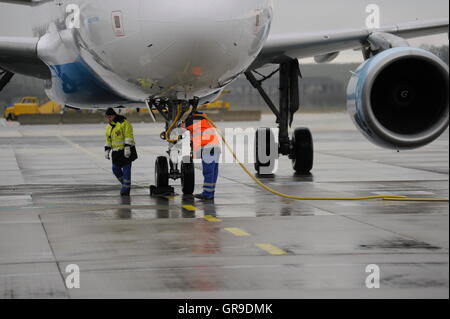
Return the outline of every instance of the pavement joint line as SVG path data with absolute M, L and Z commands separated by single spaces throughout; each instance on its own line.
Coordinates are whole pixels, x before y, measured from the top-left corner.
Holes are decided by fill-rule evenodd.
M 224 230 L 238 237 L 246 237 L 251 236 L 250 234 L 243 230 L 239 228 L 224 228 Z
M 170 207 L 167 206 L 157 205 L 111 205 L 113 206 L 105 205 L 97 206 L 92 206 L 85 207 L 79 206 L 51 206 L 29 207 L 10 207 L 0 207 L 0 210 L 9 211 L 25 210 L 36 209 L 36 210 L 43 209 L 50 210 L 54 209 L 57 211 L 52 211 L 42 212 L 41 215 L 56 214 L 63 214 L 83 211 L 86 212 L 100 211 L 120 209 L 132 209 L 155 210 L 170 210 Z
M 25 137 L 27 136 L 23 134 L 20 127 L 17 129 L 17 133 L 21 136 L 19 137 Z
M 102 158 L 96 154 L 90 151 L 78 144 L 73 142 L 68 138 L 64 136 L 60 135 L 57 136 L 61 141 L 65 142 L 75 148 L 80 150 L 92 158 L 97 162 L 97 166 L 102 169 L 109 172 L 109 169 L 107 169 L 104 167 L 102 162 L 100 161 Z
M 58 270 L 63 285 L 65 289 L 65 293 L 67 297 L 67 298 L 71 299 L 71 297 L 68 289 L 66 284 L 65 277 L 61 268 L 61 262 L 57 259 L 56 255 L 55 250 L 49 237 L 49 235 L 46 227 L 41 215 L 39 213 L 38 217 L 42 228 L 44 232 L 47 243 L 50 250 L 53 258 L 53 262 L 56 266 Z
M 222 220 L 217 218 L 210 215 L 206 215 L 205 214 L 204 219 L 210 222 L 221 222 Z
M 288 255 L 288 252 L 285 251 L 271 244 L 256 244 L 257 247 L 267 252 L 272 255 L 278 255 L 276 256 L 284 255 Z
M 341 257 L 345 256 L 352 257 L 356 255 L 359 256 L 370 257 L 387 256 L 394 255 L 392 256 L 407 255 L 430 256 L 440 256 L 444 257 L 448 255 L 448 252 L 425 252 L 391 253 L 385 251 L 383 252 L 361 253 L 333 253 L 329 255 L 332 257 Z M 124 258 L 141 260 L 142 255 L 124 255 L 118 258 L 114 257 L 108 258 L 91 258 L 77 259 L 78 262 L 85 263 L 100 261 L 104 262 L 109 261 L 115 263 Z M 54 263 L 53 258 L 46 260 L 39 260 L 35 261 L 25 260 L 4 261 L 0 259 L 0 266 L 21 265 L 49 264 Z M 290 254 L 286 257 L 294 258 L 322 256 L 324 254 L 319 253 L 315 254 L 298 252 L 300 253 Z M 433 260 L 415 263 L 419 265 L 441 265 L 443 264 L 448 265 L 447 258 L 444 260 L 435 261 Z M 395 261 L 391 262 L 384 262 L 378 264 L 381 265 L 410 265 L 411 261 Z M 61 264 L 68 264 L 73 263 L 73 260 L 63 258 L 57 260 Z M 218 256 L 214 258 L 226 260 L 230 258 L 238 258 L 238 256 Z M 277 264 L 261 265 L 259 267 L 276 266 L 282 266 L 285 264 L 275 263 Z M 298 265 L 308 266 L 315 265 L 325 265 L 323 264 L 312 264 L 305 262 Z M 180 260 L 180 258 L 169 258 L 168 260 L 174 262 Z M 220 266 L 224 268 L 233 268 L 236 266 L 230 265 L 228 266 Z M 364 261 L 362 261 L 357 264 L 365 265 L 368 264 Z M 345 263 L 335 263 L 332 265 L 345 265 Z M 242 267 L 258 267 L 258 265 L 245 266 Z M 353 263 L 348 263 L 348 265 L 356 265 Z M 168 269 L 165 265 L 163 269 Z M 207 257 L 197 257 L 200 258 L 209 258 Z

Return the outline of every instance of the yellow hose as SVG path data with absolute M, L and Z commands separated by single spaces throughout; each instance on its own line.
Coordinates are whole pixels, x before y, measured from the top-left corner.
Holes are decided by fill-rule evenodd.
M 231 147 L 226 140 L 223 134 L 220 129 L 216 126 L 214 122 L 208 118 L 206 114 L 204 114 L 206 119 L 217 131 L 221 137 L 224 143 L 233 156 L 240 166 L 253 181 L 258 185 L 267 191 L 273 194 L 284 198 L 298 200 L 318 200 L 341 201 L 355 201 L 366 200 L 381 199 L 387 201 L 404 201 L 427 202 L 448 202 L 448 199 L 420 198 L 413 198 L 405 196 L 395 195 L 363 196 L 365 197 L 303 197 L 288 195 L 277 191 L 271 188 L 260 181 L 255 175 L 250 172 L 247 168 L 239 159 Z
M 170 139 L 170 135 L 174 128 L 176 126 L 182 115 L 182 107 L 180 104 L 177 109 L 177 113 L 175 118 L 174 120 L 166 131 L 165 134 L 166 141 L 167 141 L 170 143 L 177 143 L 179 140 L 179 138 L 174 139 Z

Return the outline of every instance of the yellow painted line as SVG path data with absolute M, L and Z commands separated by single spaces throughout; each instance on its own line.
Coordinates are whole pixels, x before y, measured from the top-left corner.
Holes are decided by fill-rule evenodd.
M 223 228 L 227 231 L 231 233 L 236 236 L 241 237 L 247 236 L 251 236 L 250 234 L 246 232 L 241 229 L 237 228 Z
M 222 220 L 209 215 L 205 215 L 204 218 L 206 220 L 212 222 L 221 222 Z
M 189 205 L 183 205 L 182 208 L 186 210 L 195 212 L 197 209 L 195 206 Z
M 285 251 L 273 245 L 269 244 L 256 244 L 256 246 L 272 255 L 286 255 L 289 254 Z
M 176 200 L 176 196 L 166 196 L 166 200 L 167 199 L 170 201 L 175 201 Z

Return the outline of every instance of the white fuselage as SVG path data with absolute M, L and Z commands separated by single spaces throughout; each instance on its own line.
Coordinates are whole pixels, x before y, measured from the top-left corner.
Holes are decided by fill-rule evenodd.
M 186 100 L 198 97 L 207 100 L 219 93 L 226 85 L 245 71 L 255 59 L 261 50 L 268 35 L 273 13 L 272 0 L 197 0 L 192 2 L 183 0 L 72 0 L 59 2 L 63 4 L 48 3 L 39 9 L 48 21 L 36 21 L 35 35 L 42 37 L 38 45 L 38 56 L 52 69 L 52 79 L 48 84 L 47 94 L 60 103 L 78 107 L 102 107 L 114 105 L 137 106 L 150 97 L 164 97 Z
M 245 0 L 59 0 L 28 8 L 30 20 L 19 19 L 24 28 L 31 24 L 33 36 L 41 38 L 38 45 L 38 56 L 52 69 L 52 80 L 48 82 L 47 94 L 60 103 L 87 108 L 111 106 L 142 106 L 142 102 L 149 97 L 167 97 L 173 99 L 190 99 L 198 96 L 203 103 L 214 99 L 223 87 L 247 69 L 252 63 L 264 45 L 270 30 L 270 37 L 283 37 L 293 34 L 287 38 L 310 39 L 317 35 L 326 36 L 337 31 L 368 29 L 367 23 L 379 22 L 381 27 L 420 21 L 448 18 L 448 0 L 415 1 L 413 6 L 410 0 L 273 0 Z M 17 36 L 19 29 L 8 16 L 13 15 L 12 5 L 0 5 L 0 9 L 8 8 L 0 12 L 0 35 Z M 317 51 L 303 47 L 291 53 L 291 58 L 308 57 L 328 52 L 326 46 Z M 72 18 L 79 13 L 79 27 L 69 28 Z M 375 5 L 380 9 L 374 11 L 369 9 Z

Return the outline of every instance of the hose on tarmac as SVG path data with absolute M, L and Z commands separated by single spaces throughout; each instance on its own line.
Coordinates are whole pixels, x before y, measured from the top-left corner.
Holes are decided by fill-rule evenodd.
M 226 140 L 224 135 L 222 132 L 212 120 L 208 118 L 206 114 L 204 116 L 209 123 L 215 128 L 221 137 L 224 144 L 231 153 L 239 165 L 250 178 L 258 185 L 262 188 L 271 193 L 277 196 L 288 199 L 299 200 L 324 201 L 352 201 L 371 200 L 380 199 L 386 201 L 400 201 L 423 202 L 448 202 L 450 199 L 432 198 L 415 198 L 406 196 L 396 195 L 382 195 L 374 196 L 352 197 L 307 197 L 295 196 L 282 193 L 266 185 L 253 174 L 249 170 L 242 162 L 238 157 Z

